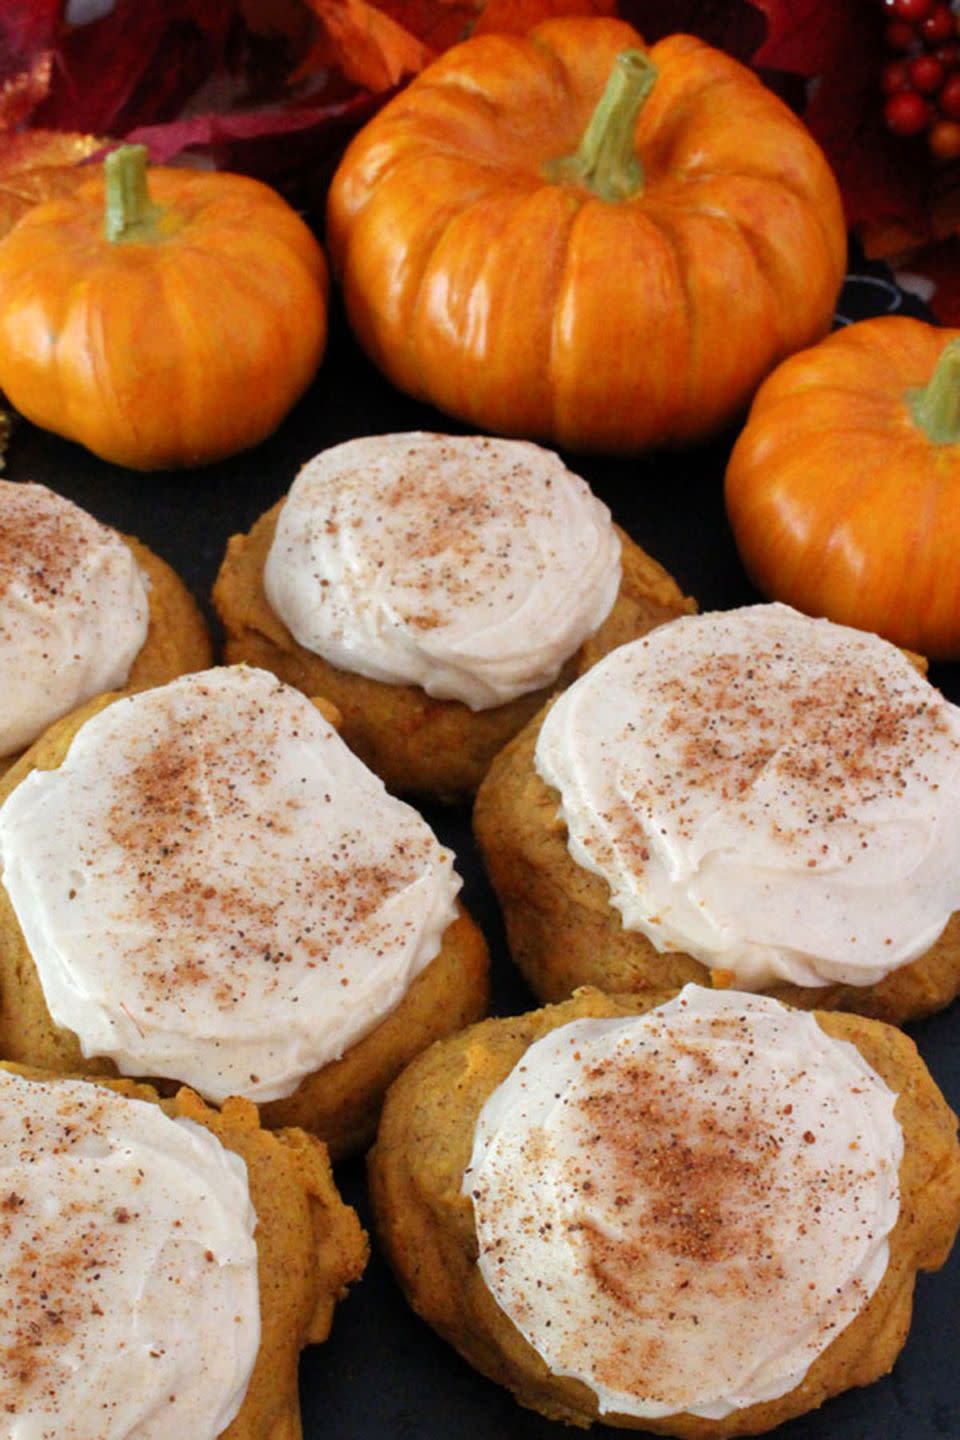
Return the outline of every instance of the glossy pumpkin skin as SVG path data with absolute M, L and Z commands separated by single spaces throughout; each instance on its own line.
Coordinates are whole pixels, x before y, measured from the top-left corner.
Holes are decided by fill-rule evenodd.
M 18 411 L 36 424 L 77 441 L 113 463 L 145 470 L 210 462 L 259 442 L 276 427 L 314 375 L 325 348 L 328 275 L 323 252 L 306 226 L 280 197 L 259 182 L 235 175 L 158 168 L 148 171 L 149 196 L 158 210 L 145 238 L 110 242 L 104 236 L 104 186 L 102 178 L 28 212 L 0 244 L 0 387 Z
M 575 151 L 620 52 L 643 43 L 622 21 L 578 17 L 545 22 L 526 36 L 478 36 L 444 54 L 370 122 L 349 146 L 329 193 L 327 240 L 353 327 L 370 356 L 399 388 L 483 429 L 532 437 L 576 449 L 626 453 L 662 443 L 693 441 L 717 429 L 746 405 L 762 378 L 781 358 L 826 333 L 846 265 L 845 229 L 837 187 L 823 156 L 800 122 L 742 65 L 691 37 L 670 35 L 647 52 L 660 72 L 636 124 L 635 149 L 645 172 L 644 189 L 627 200 L 602 200 L 581 182 L 545 178 L 552 162 Z
M 878 633 L 897 644 L 935 658 L 960 657 L 960 441 L 933 443 L 911 414 L 914 393 L 929 383 L 946 344 L 960 334 L 904 317 L 883 317 L 849 326 L 783 364 L 760 388 L 725 475 L 728 514 L 745 567 L 761 591 L 808 613 Z

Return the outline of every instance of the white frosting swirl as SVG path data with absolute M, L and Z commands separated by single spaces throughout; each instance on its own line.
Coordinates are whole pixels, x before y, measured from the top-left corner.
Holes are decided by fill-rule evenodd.
M 895 1096 L 853 1045 L 828 1038 L 812 1016 L 790 1010 L 769 998 L 688 986 L 675 1000 L 639 1018 L 573 1021 L 534 1043 L 482 1108 L 462 1191 L 473 1198 L 481 1274 L 497 1302 L 554 1373 L 580 1379 L 596 1393 L 600 1412 L 650 1418 L 686 1413 L 711 1419 L 787 1394 L 800 1383 L 812 1362 L 863 1309 L 887 1270 L 889 1235 L 898 1217 L 902 1132 L 894 1116 Z
M 0 860 L 5 884 L 36 966 L 53 1021 L 77 1034 L 85 1055 L 109 1055 L 124 1074 L 174 1077 L 216 1101 L 237 1093 L 261 1102 L 292 1093 L 303 1078 L 339 1056 L 397 1006 L 411 982 L 439 951 L 460 885 L 452 859 L 414 809 L 390 796 L 307 699 L 262 671 L 241 668 L 206 671 L 116 702 L 82 726 L 60 768 L 30 773 L 0 809 Z
M 39 485 L 0 481 L 0 756 L 13 755 L 27 746 L 56 719 L 95 695 L 123 685 L 148 633 L 149 613 L 146 579 L 122 538 L 68 500 Z
M 168 1118 L 156 1105 L 116 1095 L 101 1087 L 76 1081 L 38 1082 L 0 1071 L 0 1403 L 6 1440 L 175 1440 L 215 1440 L 237 1414 L 259 1350 L 260 1318 L 255 1225 L 245 1165 L 210 1133 L 189 1120 Z
M 606 880 L 625 927 L 646 934 L 658 949 L 681 951 L 730 974 L 740 988 L 755 989 L 780 979 L 811 987 L 837 982 L 869 986 L 929 949 L 960 902 L 960 710 L 946 702 L 896 648 L 869 634 L 800 615 L 784 606 L 770 605 L 677 620 L 612 653 L 558 699 L 544 721 L 536 748 L 536 770 L 559 793 L 572 858 Z
M 416 684 L 434 698 L 460 700 L 476 711 L 493 707 L 553 683 L 565 662 L 608 616 L 621 579 L 620 544 L 607 509 L 555 454 L 526 442 L 479 437 L 450 437 L 413 432 L 353 440 L 323 452 L 301 470 L 282 509 L 263 577 L 269 604 L 301 645 L 342 669 L 384 682 Z

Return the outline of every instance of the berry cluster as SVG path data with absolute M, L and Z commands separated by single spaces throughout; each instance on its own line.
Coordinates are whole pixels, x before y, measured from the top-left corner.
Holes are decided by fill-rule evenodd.
M 960 158 L 960 17 L 945 0 L 882 0 L 888 17 L 885 34 L 887 46 L 899 56 L 884 66 L 883 87 L 886 97 L 884 115 L 886 126 L 898 136 L 925 135 L 931 152 L 939 160 L 948 161 Z

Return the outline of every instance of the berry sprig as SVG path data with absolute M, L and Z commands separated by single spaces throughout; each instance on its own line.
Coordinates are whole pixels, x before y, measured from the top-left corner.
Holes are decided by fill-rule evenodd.
M 923 135 L 933 156 L 942 162 L 960 159 L 960 15 L 944 0 L 883 0 L 887 21 L 885 32 L 886 45 L 898 55 L 884 66 L 882 81 L 885 97 L 884 118 L 889 131 L 908 138 Z

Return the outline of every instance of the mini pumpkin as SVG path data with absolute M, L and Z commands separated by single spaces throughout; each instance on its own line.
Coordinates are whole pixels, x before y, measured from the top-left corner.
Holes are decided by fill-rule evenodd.
M 730 460 L 726 477 L 726 503 L 736 542 L 748 573 L 763 592 L 814 615 L 876 632 L 895 643 L 938 659 L 960 657 L 960 570 L 957 563 L 960 505 L 960 334 L 904 317 L 883 317 L 854 324 L 782 364 L 760 389 Z
M 67 197 L 33 207 L 0 244 L 0 386 L 17 410 L 36 424 L 75 440 L 109 461 L 143 470 L 207 463 L 257 443 L 274 429 L 306 387 L 321 360 L 326 338 L 327 267 L 321 248 L 304 223 L 276 193 L 257 181 L 234 175 L 157 167 L 147 176 L 144 147 L 123 147 L 107 157 L 102 174 Z
M 837 187 L 823 156 L 801 123 L 746 67 L 691 37 L 673 34 L 646 50 L 638 33 L 618 20 L 576 17 L 546 21 L 527 35 L 477 35 L 439 58 L 370 122 L 349 147 L 330 189 L 327 238 L 353 327 L 365 349 L 398 387 L 480 428 L 541 439 L 576 449 L 627 452 L 666 442 L 693 441 L 718 428 L 747 403 L 760 380 L 781 358 L 826 333 L 845 268 L 845 229 Z

